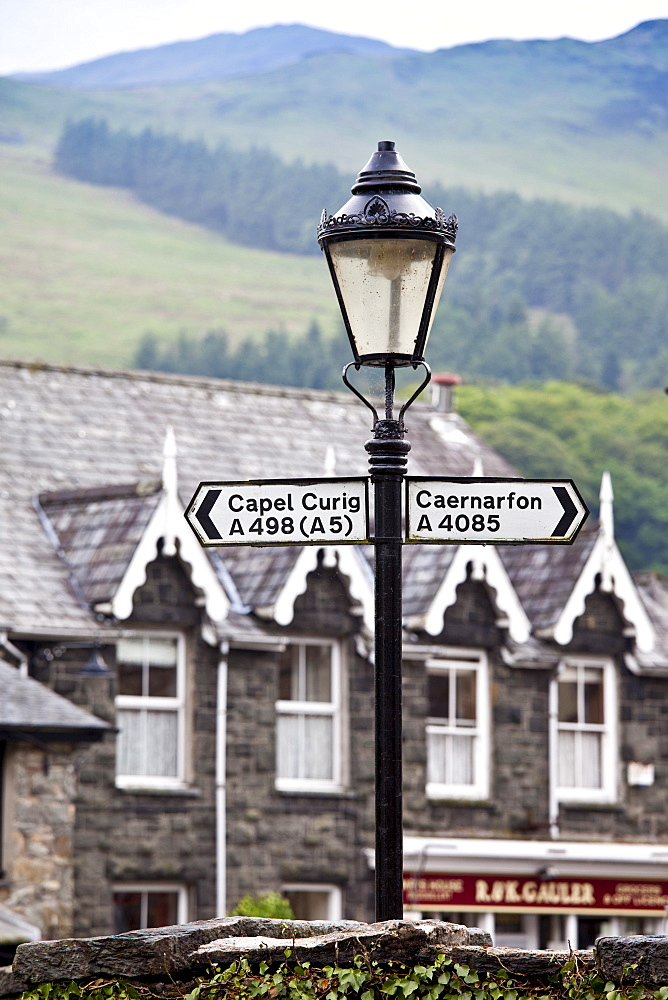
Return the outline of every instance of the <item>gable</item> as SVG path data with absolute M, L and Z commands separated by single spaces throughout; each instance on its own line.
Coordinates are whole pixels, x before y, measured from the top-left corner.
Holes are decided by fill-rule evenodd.
M 601 531 L 579 576 L 554 626 L 544 631 L 544 636 L 551 638 L 563 646 L 571 642 L 576 620 L 585 614 L 587 598 L 599 588 L 614 597 L 626 628 L 631 630 L 638 648 L 642 652 L 652 652 L 656 643 L 656 634 L 640 596 L 615 542 Z
M 284 582 L 276 597 L 272 612 L 275 621 L 281 625 L 289 625 L 294 619 L 296 599 L 307 590 L 309 574 L 317 572 L 320 562 L 324 567 L 335 568 L 342 576 L 352 604 L 359 605 L 363 623 L 369 632 L 373 632 L 374 614 L 373 579 L 369 566 L 364 557 L 355 546 L 329 546 L 321 550 L 314 546 L 307 546 L 301 550 L 291 572 Z
M 43 515 L 43 523 L 52 542 L 70 572 L 72 582 L 80 599 L 91 607 L 111 600 L 119 587 L 130 560 L 146 529 L 159 501 L 160 483 L 153 483 L 51 492 L 40 495 L 36 502 L 36 510 Z
M 432 636 L 440 635 L 444 627 L 446 611 L 457 601 L 457 588 L 469 578 L 483 582 L 488 596 L 496 612 L 498 626 L 507 628 L 512 639 L 516 642 L 524 642 L 529 638 L 531 627 L 529 620 L 519 600 L 499 555 L 492 546 L 460 545 L 457 549 L 437 591 L 423 616 L 416 616 L 409 622 L 410 627 L 422 629 Z

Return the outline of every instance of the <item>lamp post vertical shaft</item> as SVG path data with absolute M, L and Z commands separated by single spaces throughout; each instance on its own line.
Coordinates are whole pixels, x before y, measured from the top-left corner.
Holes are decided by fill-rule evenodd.
M 402 489 L 410 444 L 403 439 L 403 425 L 391 418 L 394 372 L 389 367 L 386 371 L 387 396 L 386 419 L 377 421 L 374 427 L 374 437 L 364 445 L 369 455 L 371 480 L 374 486 L 375 532 L 375 754 L 376 811 L 375 880 L 376 920 L 400 919 L 403 914 L 402 747 Z
M 318 229 L 318 241 L 325 254 L 354 358 L 343 370 L 344 384 L 374 412 L 373 438 L 366 443 L 375 503 L 375 636 L 376 920 L 385 920 L 403 917 L 401 648 L 402 644 L 402 486 L 410 445 L 404 439 L 403 414 L 429 382 L 430 372 L 423 358 L 432 320 L 455 247 L 458 221 L 424 200 L 414 173 L 407 166 L 391 141 L 382 140 L 351 188 L 352 197 L 333 216 L 324 211 Z M 385 367 L 385 419 L 379 419 L 374 405 L 346 378 L 349 368 Z M 394 379 L 396 367 L 425 367 L 427 378 L 400 410 L 398 420 L 393 419 Z

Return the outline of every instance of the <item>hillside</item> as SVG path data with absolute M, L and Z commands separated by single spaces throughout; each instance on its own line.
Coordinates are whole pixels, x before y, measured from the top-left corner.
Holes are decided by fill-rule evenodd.
M 181 330 L 198 334 L 224 326 L 234 337 L 263 335 L 269 327 L 300 335 L 314 318 L 319 319 L 328 332 L 337 326 L 338 312 L 325 267 L 320 259 L 277 254 L 235 246 L 221 237 L 141 205 L 123 191 L 77 183 L 55 175 L 40 161 L 13 147 L 0 148 L 0 274 L 0 353 L 2 357 L 115 366 L 132 364 L 140 338 L 149 331 L 171 341 Z
M 118 56 L 126 81 L 161 71 L 165 80 L 198 75 L 217 46 L 215 59 L 233 79 L 125 88 L 102 86 L 111 65 L 106 59 L 64 73 L 82 73 L 95 90 L 0 79 L 0 220 L 5 236 L 0 324 L 4 355 L 128 365 L 146 332 L 172 344 L 181 331 L 194 339 L 224 327 L 233 345 L 276 329 L 300 337 L 315 318 L 326 335 L 338 328 L 337 310 L 320 260 L 232 246 L 233 233 L 216 234 L 158 213 L 168 207 L 156 198 L 151 208 L 137 204 L 129 192 L 97 188 L 53 175 L 53 150 L 66 122 L 94 116 L 135 135 L 146 128 L 183 138 L 204 137 L 209 150 L 225 139 L 232 149 L 273 148 L 285 164 L 280 190 L 270 195 L 287 215 L 307 199 L 295 160 L 339 166 L 346 189 L 379 137 L 392 136 L 423 184 L 447 187 L 447 208 L 461 215 L 460 247 L 446 297 L 451 305 L 442 363 L 468 370 L 467 357 L 484 361 L 476 374 L 488 374 L 496 356 L 507 366 L 508 349 L 502 343 L 508 321 L 521 338 L 524 320 L 511 300 L 515 291 L 524 296 L 535 332 L 543 308 L 560 315 L 562 355 L 574 352 L 572 308 L 561 299 L 536 296 L 526 281 L 543 247 L 552 247 L 582 287 L 597 267 L 571 251 L 590 243 L 590 222 L 552 205 L 540 226 L 527 227 L 525 206 L 516 201 L 486 202 L 474 192 L 505 190 L 583 205 L 606 205 L 621 214 L 639 207 L 667 221 L 668 103 L 668 21 L 653 21 L 605 43 L 492 41 L 425 54 L 398 52 L 372 42 L 289 25 Z M 613 342 L 621 360 L 628 331 L 638 327 L 638 311 L 658 312 L 666 268 L 655 262 L 640 294 L 629 280 L 652 239 L 641 238 L 634 254 L 628 229 L 643 229 L 636 218 L 625 223 L 623 214 L 607 220 L 611 240 L 604 256 L 626 241 L 616 269 L 629 279 L 622 298 L 578 293 L 574 304 L 589 327 L 595 310 L 598 344 Z M 242 224 L 246 213 L 256 226 L 263 224 L 262 200 L 247 193 L 235 208 Z M 478 284 L 474 298 L 484 310 L 471 309 L 459 293 Z M 477 237 L 473 256 L 466 246 L 473 232 L 496 234 L 491 242 Z M 541 369 L 545 346 L 535 343 L 536 362 L 525 377 Z M 335 209 L 344 195 L 323 196 L 324 208 Z M 662 320 L 650 317 L 654 340 L 661 341 Z M 259 157 L 252 153 L 245 169 L 253 173 Z M 550 277 L 544 266 L 540 281 L 549 289 Z M 287 249 L 285 244 L 266 242 L 265 249 Z M 238 76 L 244 66 L 262 70 Z M 589 375 L 599 378 L 600 358 Z M 483 336 L 485 350 L 471 347 Z
M 105 88 L 103 76 L 93 77 L 97 89 L 79 90 L 10 80 L 0 81 L 0 136 L 47 152 L 66 120 L 95 114 L 106 118 L 112 127 L 153 128 L 214 143 L 224 138 L 237 148 L 268 146 L 289 161 L 299 156 L 306 162 L 332 163 L 353 176 L 378 138 L 393 137 L 422 181 L 487 191 L 512 190 L 526 197 L 548 197 L 579 204 L 604 205 L 622 212 L 638 208 L 668 220 L 666 165 L 668 156 L 668 20 L 650 21 L 615 39 L 591 44 L 570 40 L 516 42 L 497 41 L 425 53 L 362 54 L 337 47 L 271 67 L 265 59 L 261 71 L 228 79 L 143 86 L 122 90 Z M 290 26 L 267 30 L 279 50 L 301 28 Z M 127 54 L 127 60 L 148 58 L 141 54 Z M 235 36 L 241 47 L 248 36 Z

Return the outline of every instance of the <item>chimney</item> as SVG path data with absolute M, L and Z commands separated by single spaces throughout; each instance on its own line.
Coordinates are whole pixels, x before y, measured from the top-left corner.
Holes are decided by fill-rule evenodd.
M 435 410 L 442 413 L 449 413 L 453 411 L 453 387 L 462 383 L 462 379 L 459 375 L 446 372 L 435 374 L 432 378 L 432 405 Z

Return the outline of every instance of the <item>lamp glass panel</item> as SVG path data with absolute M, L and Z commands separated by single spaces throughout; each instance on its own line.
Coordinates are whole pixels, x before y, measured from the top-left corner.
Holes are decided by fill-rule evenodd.
M 330 244 L 331 258 L 359 356 L 391 354 L 413 355 L 432 271 L 437 243 L 421 239 L 389 238 L 385 239 L 361 239 Z M 452 252 L 446 254 L 434 305 L 435 310 Z

